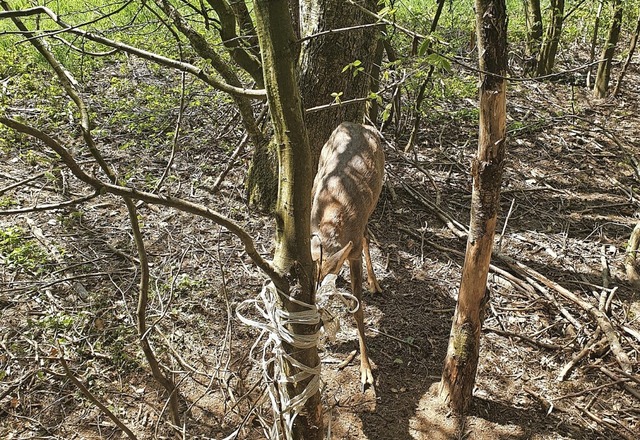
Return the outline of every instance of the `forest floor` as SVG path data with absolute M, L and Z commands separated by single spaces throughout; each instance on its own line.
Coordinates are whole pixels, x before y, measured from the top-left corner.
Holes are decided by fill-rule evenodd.
M 489 280 L 491 299 L 484 326 L 476 388 L 462 439 L 640 439 L 640 296 L 627 281 L 623 265 L 626 244 L 638 219 L 640 176 L 640 73 L 634 64 L 618 98 L 594 101 L 585 86 L 559 82 L 513 82 L 508 89 L 509 140 L 495 258 Z M 126 209 L 119 199 L 105 194 L 78 206 L 0 216 L 2 265 L 0 275 L 0 439 L 52 438 L 67 439 L 125 438 L 121 431 L 71 383 L 58 358 L 64 353 L 71 371 L 141 439 L 168 438 L 165 400 L 139 349 L 135 326 L 138 267 Z M 440 379 L 460 279 L 470 201 L 469 164 L 477 145 L 477 120 L 451 116 L 476 104 L 466 99 L 431 109 L 414 150 L 403 153 L 409 129 L 405 120 L 385 131 L 386 183 L 370 225 L 374 266 L 384 293 L 365 296 L 367 343 L 374 366 L 375 390 L 360 391 L 357 355 L 345 366 L 357 346 L 355 326 L 345 310 L 336 342 L 325 342 L 322 351 L 322 392 L 326 423 L 333 439 L 452 439 L 445 422 L 451 417 L 431 409 L 432 389 Z M 141 203 L 138 209 L 152 269 L 152 292 L 148 315 L 151 341 L 179 385 L 188 415 L 184 439 L 220 439 L 237 432 L 237 439 L 259 439 L 272 416 L 262 397 L 263 387 L 257 361 L 262 351 L 250 351 L 259 332 L 240 323 L 234 311 L 240 302 L 257 296 L 265 278 L 248 260 L 237 238 L 206 220 L 176 210 Z M 186 109 L 178 150 L 163 188 L 228 215 L 251 233 L 262 256 L 273 253 L 273 221 L 246 208 L 243 183 L 250 154 L 244 152 L 216 193 L 212 186 L 241 138 L 236 115 L 221 105 Z M 168 165 L 169 153 L 153 132 L 131 135 L 112 107 L 120 92 L 111 79 L 130 68 L 137 72 L 132 82 L 172 81 L 156 72 L 137 66 L 111 66 L 112 72 L 94 78 L 86 91 L 100 128 L 96 135 L 104 155 L 135 188 L 151 188 Z M 89 192 L 65 171 L 58 171 L 55 157 L 29 138 L 17 135 L 0 154 L 0 195 L 11 196 L 3 210 L 16 210 L 44 203 L 58 203 Z M 606 312 L 633 367 L 633 375 L 624 373 L 590 313 L 515 266 L 517 261 Z M 88 159 L 73 121 L 57 126 L 53 134 L 76 153 L 78 161 Z M 33 119 L 39 103 L 27 101 L 6 110 L 9 115 Z M 155 124 L 170 138 L 176 110 Z M 561 371 L 585 348 L 589 352 L 559 380 Z M 33 180 L 6 191 L 7 187 L 33 176 Z M 26 260 L 11 252 L 19 248 Z M 7 238 L 10 227 L 17 239 Z M 43 264 L 30 265 L 38 257 Z

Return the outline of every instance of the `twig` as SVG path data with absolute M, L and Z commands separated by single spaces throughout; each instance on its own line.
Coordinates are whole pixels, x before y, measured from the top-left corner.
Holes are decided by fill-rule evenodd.
M 553 289 L 562 296 L 579 306 L 590 314 L 595 320 L 607 338 L 616 359 L 623 370 L 629 372 L 633 370 L 628 356 L 623 349 L 612 325 L 607 316 L 592 304 L 580 298 L 572 292 L 555 282 L 550 280 L 541 274 L 520 262 L 514 261 L 509 258 L 508 264 L 513 268 L 522 272 L 548 287 Z M 501 256 L 506 262 L 508 257 Z
M 401 181 L 402 185 L 405 189 L 412 197 L 415 200 L 434 212 L 458 238 L 466 238 L 467 232 L 466 227 L 452 218 L 443 210 L 438 206 L 432 203 L 410 186 Z
M 227 161 L 227 165 L 223 171 L 219 174 L 214 183 L 210 191 L 213 195 L 218 192 L 221 184 L 228 173 L 232 169 L 236 162 L 237 157 L 241 154 L 249 139 L 248 134 L 245 133 L 243 137 L 236 148 L 231 155 Z
M 640 247 L 640 222 L 638 222 L 634 228 L 630 236 L 627 247 L 624 261 L 627 277 L 632 284 L 637 287 L 640 287 L 640 276 L 636 268 L 637 255 Z
M 185 73 L 181 72 L 181 90 L 179 108 L 178 114 L 172 139 L 172 146 L 170 156 L 167 164 L 160 178 L 151 193 L 156 193 L 162 185 L 170 170 L 174 160 L 177 148 L 177 145 L 181 128 L 183 115 L 186 107 L 185 104 Z
M 599 330 L 589 341 L 582 350 L 578 353 L 568 362 L 565 365 L 560 371 L 557 376 L 556 381 L 564 381 L 571 370 L 585 357 L 590 353 L 598 351 L 598 347 L 602 347 L 607 342 L 605 337 L 603 337 L 598 340 L 598 336 L 602 333 Z
M 581 411 L 598 424 L 603 426 L 612 432 L 617 434 L 621 436 L 625 440 L 636 440 L 637 438 L 628 435 L 616 429 L 613 425 L 590 412 L 587 408 L 577 404 L 574 404 L 576 408 Z M 628 430 L 628 428 L 624 427 L 623 428 Z
M 340 370 L 344 369 L 355 357 L 357 353 L 357 350 L 352 350 L 347 356 L 344 360 L 337 365 L 337 369 Z
M 417 345 L 389 334 L 381 331 L 375 328 L 371 328 L 369 329 L 375 333 L 385 336 L 398 342 L 405 344 L 418 350 L 422 350 L 422 348 L 421 347 Z
M 640 342 L 640 332 L 630 327 L 623 325 L 621 327 L 623 331 L 624 331 L 628 334 L 633 337 L 639 342 Z
M 562 412 L 567 412 L 567 409 L 561 406 L 556 406 L 553 402 L 542 396 L 538 393 L 529 387 L 524 385 L 523 390 L 536 399 L 543 407 L 547 414 L 550 414 L 554 408 Z
M 496 248 L 497 252 L 501 252 L 502 242 L 503 238 L 508 224 L 508 222 L 513 211 L 513 209 L 515 202 L 515 198 L 513 198 L 511 204 L 504 222 L 503 228 L 497 243 Z
M 132 54 L 161 65 L 189 73 L 199 78 L 209 85 L 219 90 L 235 95 L 257 98 L 265 98 L 266 92 L 264 89 L 256 90 L 233 86 L 215 77 L 208 74 L 201 68 L 188 63 L 175 60 L 150 52 L 88 32 L 70 26 L 61 20 L 53 11 L 46 7 L 41 6 L 15 11 L 10 11 L 6 1 L 0 1 L 0 5 L 9 12 L 0 12 L 0 18 L 15 17 L 45 14 L 51 18 L 54 22 L 63 28 L 61 32 L 68 32 L 76 34 L 95 42 Z
M 51 210 L 60 209 L 80 204 L 92 199 L 99 195 L 98 191 L 93 193 L 86 196 L 63 202 L 51 204 L 39 205 L 34 206 L 30 207 L 20 208 L 8 210 L 4 210 L 0 211 L 0 216 L 11 215 L 23 213 L 36 212 Z
M 508 331 L 504 331 L 496 328 L 484 327 L 484 330 L 488 332 L 492 332 L 502 336 L 511 337 L 515 337 L 527 342 L 533 345 L 541 347 L 546 349 L 553 350 L 563 350 L 566 348 L 564 346 L 538 341 L 528 336 Z
M 490 263 L 489 267 L 491 272 L 505 279 L 514 285 L 519 289 L 524 292 L 531 294 L 535 294 L 535 289 L 529 284 L 503 269 Z M 459 251 L 455 249 L 446 247 L 429 240 L 425 240 L 418 234 L 406 227 L 399 225 L 398 228 L 414 238 L 423 242 L 433 248 L 440 251 L 453 254 L 461 258 L 465 256 L 464 252 Z
M 94 52 L 88 51 L 82 48 L 77 47 L 70 42 L 56 35 L 50 35 L 55 39 L 61 42 L 72 49 L 84 55 L 88 55 L 94 57 L 103 57 L 110 56 L 118 52 L 118 50 L 114 49 L 104 52 Z
M 639 385 L 640 385 L 640 377 L 637 375 L 632 374 L 624 372 L 618 369 L 614 369 L 614 372 L 620 374 L 624 376 L 635 383 Z
M 583 325 L 561 304 L 557 300 L 545 287 L 541 285 L 534 279 L 528 275 L 526 271 L 519 269 L 515 260 L 501 254 L 497 255 L 501 259 L 513 270 L 524 277 L 526 281 L 538 291 L 542 293 L 560 312 L 577 330 L 583 329 Z
M 66 375 L 71 382 L 75 384 L 85 397 L 93 403 L 119 427 L 130 439 L 137 440 L 137 438 L 131 430 L 115 415 L 101 402 L 94 396 L 80 380 L 76 378 L 70 370 L 64 357 L 64 353 L 60 347 L 60 349 L 62 354 L 59 359 L 63 368 L 64 368 Z
M 20 181 L 18 181 L 8 186 L 1 189 L 0 190 L 0 195 L 1 195 L 15 188 L 33 181 L 45 175 L 45 171 L 40 173 L 36 174 L 29 177 Z M 13 178 L 12 176 L 5 176 L 3 174 L 2 178 L 3 177 L 14 179 Z
M 594 387 L 589 388 L 576 392 L 568 394 L 552 399 L 552 401 L 559 401 L 564 399 L 571 398 L 579 397 L 587 393 L 592 393 L 590 392 L 598 391 L 605 388 L 609 388 L 620 383 L 626 381 L 626 379 L 620 379 L 620 380 L 609 383 Z
M 298 44 L 311 39 L 320 37 L 325 35 L 334 34 L 345 32 L 349 32 L 351 31 L 373 27 L 383 27 L 387 25 L 383 23 L 369 23 L 366 24 L 348 27 L 343 28 L 331 29 L 314 34 L 301 38 L 297 42 Z
M 606 368 L 600 365 L 599 370 L 610 378 L 615 381 L 620 381 L 623 383 L 619 383 L 619 386 L 632 395 L 640 401 L 640 391 L 636 390 L 627 384 L 617 376 L 613 372 Z M 623 373 L 627 373 L 624 370 Z

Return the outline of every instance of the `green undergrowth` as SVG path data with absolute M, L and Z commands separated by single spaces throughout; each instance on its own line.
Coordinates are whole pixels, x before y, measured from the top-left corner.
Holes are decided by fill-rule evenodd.
M 0 255 L 9 270 L 13 269 L 15 270 L 20 269 L 36 275 L 40 275 L 46 272 L 50 269 L 49 265 L 50 261 L 46 250 L 40 246 L 36 240 L 29 238 L 24 230 L 18 227 L 9 227 L 4 229 L 0 229 Z

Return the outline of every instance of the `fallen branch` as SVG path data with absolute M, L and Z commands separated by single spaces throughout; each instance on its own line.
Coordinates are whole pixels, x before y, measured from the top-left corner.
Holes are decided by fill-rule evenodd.
M 66 207 L 73 206 L 83 203 L 97 197 L 100 193 L 94 193 L 78 198 L 58 203 L 39 205 L 29 207 L 12 209 L 8 210 L 4 210 L 0 211 L 0 216 L 19 214 L 51 210 L 66 208 Z
M 414 200 L 422 204 L 438 216 L 453 233 L 459 238 L 466 239 L 467 235 L 467 227 L 453 219 L 452 217 L 438 206 L 430 201 L 420 194 L 414 189 L 400 180 L 401 184 Z
M 487 332 L 491 332 L 497 334 L 501 336 L 510 337 L 515 337 L 527 342 L 533 345 L 541 347 L 546 349 L 553 350 L 564 350 L 565 346 L 542 342 L 528 336 L 508 331 L 490 327 L 484 327 L 483 330 Z
M 418 350 L 422 350 L 423 349 L 419 346 L 408 341 L 399 338 L 390 334 L 381 331 L 375 328 L 370 328 L 370 330 L 376 333 L 387 337 L 400 343 L 405 344 L 409 346 Z
M 630 237 L 626 251 L 624 262 L 627 277 L 630 283 L 637 287 L 640 287 L 640 276 L 636 268 L 636 263 L 638 250 L 640 243 L 640 222 L 638 222 L 635 227 Z
M 638 438 L 626 434 L 615 429 L 615 426 L 592 413 L 585 407 L 575 404 L 575 407 L 581 411 L 590 418 L 598 424 L 605 427 L 612 432 L 620 436 L 625 440 L 635 440 Z M 624 427 L 623 428 L 628 430 L 628 428 Z
M 537 290 L 542 293 L 577 330 L 583 329 L 583 325 L 561 304 L 558 301 L 548 290 L 548 289 L 538 283 L 535 279 L 528 275 L 526 271 L 517 269 L 516 261 L 501 254 L 499 257 L 513 270 L 525 278 L 525 280 Z
M 569 372 L 585 357 L 589 354 L 596 352 L 607 343 L 606 337 L 598 338 L 600 331 L 598 331 L 590 340 L 581 351 L 572 358 L 560 371 L 557 376 L 556 381 L 564 381 Z
M 594 305 L 580 298 L 572 292 L 525 265 L 501 254 L 500 258 L 515 270 L 541 283 L 545 286 L 554 290 L 564 297 L 580 307 L 592 316 L 606 337 L 617 361 L 624 372 L 632 372 L 632 365 L 628 355 L 624 352 L 614 328 L 611 323 L 608 317 Z
M 85 397 L 93 403 L 119 427 L 130 439 L 137 440 L 137 438 L 133 432 L 99 400 L 95 397 L 81 381 L 72 374 L 64 357 L 64 353 L 63 352 L 59 359 L 61 364 L 65 371 L 66 375 L 71 382 L 75 384 Z
M 577 392 L 571 393 L 552 399 L 553 402 L 558 401 L 569 398 L 574 398 L 579 397 L 585 394 L 595 392 L 593 391 L 598 391 L 602 389 L 609 388 L 620 383 L 625 381 L 627 379 L 620 379 L 620 380 L 598 386 L 585 389 Z
M 634 397 L 640 401 L 640 392 L 630 386 L 624 382 L 624 380 L 615 375 L 613 372 L 604 367 L 600 366 L 599 370 L 610 378 L 615 381 L 620 381 L 619 386 L 627 392 L 634 396 Z M 628 373 L 624 375 L 627 376 Z

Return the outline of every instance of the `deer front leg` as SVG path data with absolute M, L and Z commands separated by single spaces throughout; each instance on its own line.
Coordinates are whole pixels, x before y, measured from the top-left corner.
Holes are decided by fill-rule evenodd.
M 359 339 L 360 357 L 361 362 L 360 369 L 362 389 L 363 391 L 369 386 L 374 389 L 374 384 L 373 377 L 367 351 L 365 340 L 364 315 L 363 309 L 364 305 L 362 301 L 362 262 L 361 257 L 356 260 L 349 260 L 351 279 L 351 285 L 353 294 L 359 302 L 359 306 L 355 313 L 353 314 L 357 325 Z
M 363 248 L 366 262 L 368 281 L 368 289 L 370 293 L 382 293 L 382 290 L 377 280 L 374 272 L 370 254 L 369 243 L 368 231 L 366 231 L 363 240 Z

